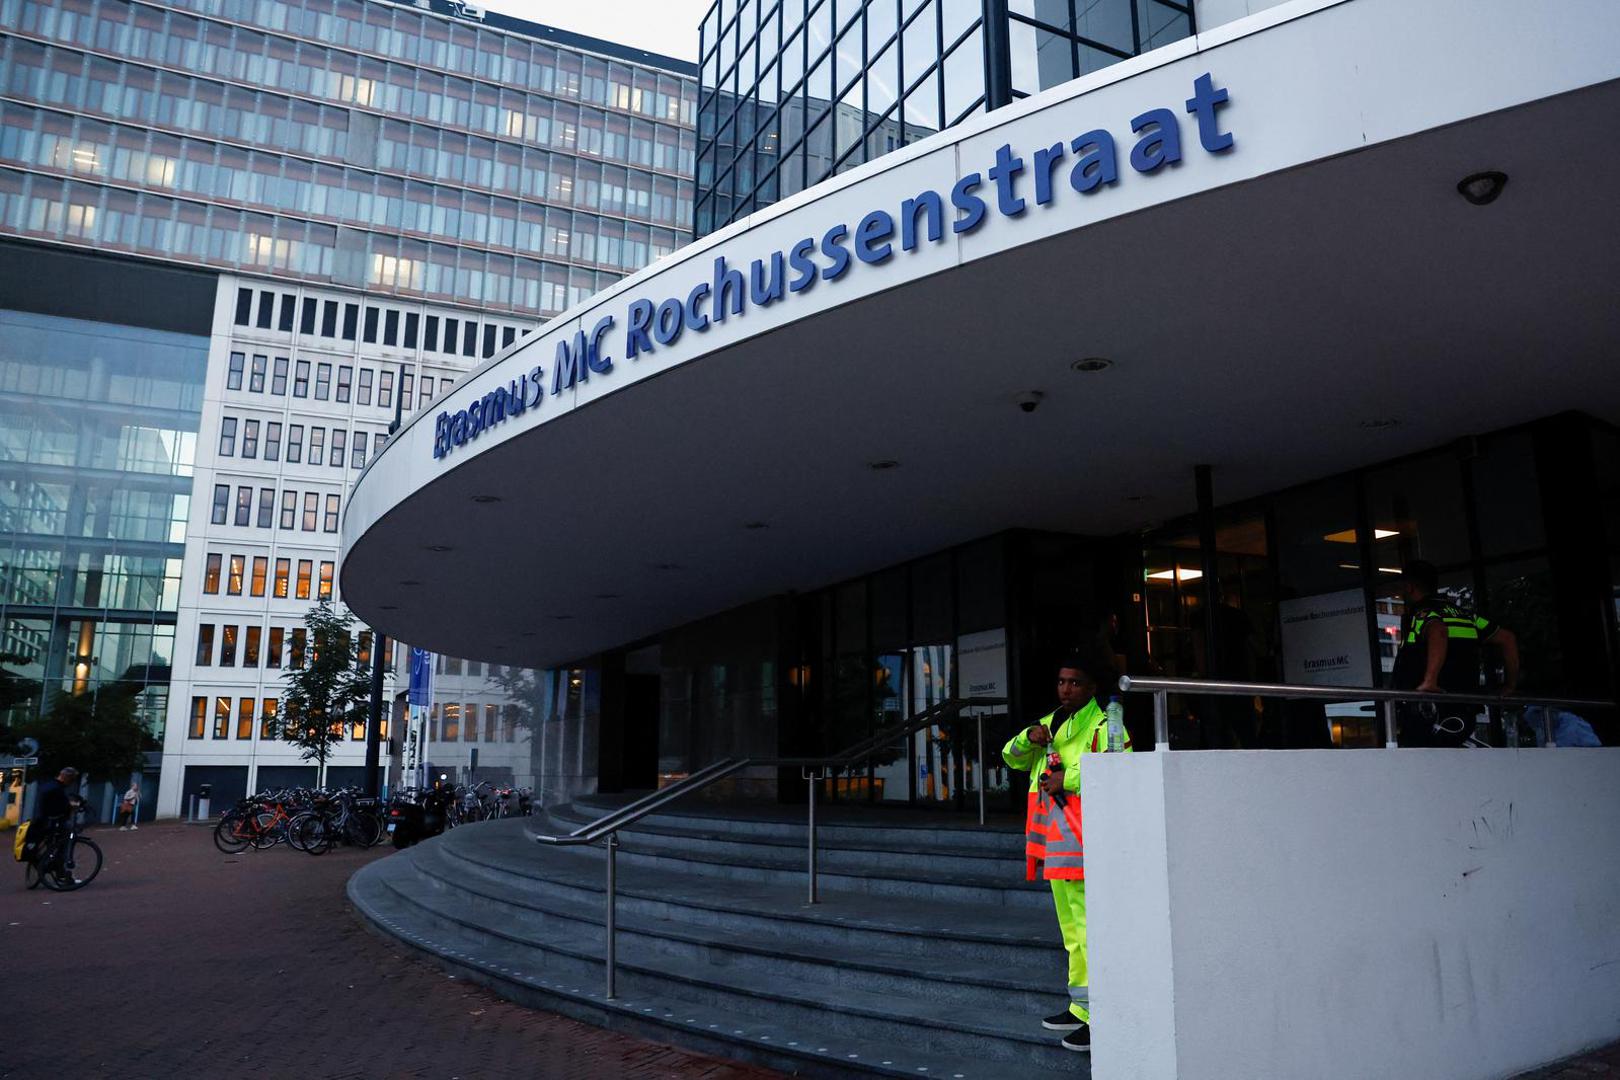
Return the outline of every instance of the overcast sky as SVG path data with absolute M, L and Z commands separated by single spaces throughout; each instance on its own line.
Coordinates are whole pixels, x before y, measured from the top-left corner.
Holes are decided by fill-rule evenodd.
M 699 21 L 712 4 L 712 0 L 485 0 L 485 9 L 580 33 L 697 63 Z

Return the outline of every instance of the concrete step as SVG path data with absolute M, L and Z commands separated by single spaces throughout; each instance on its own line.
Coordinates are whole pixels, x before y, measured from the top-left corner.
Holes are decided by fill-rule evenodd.
M 988 970 L 1062 964 L 1061 943 L 1054 920 L 1046 913 L 1010 912 L 1004 905 L 978 906 L 912 899 L 903 901 L 823 889 L 820 904 L 808 905 L 802 881 L 789 886 L 740 883 L 719 891 L 709 877 L 684 871 L 669 873 L 621 865 L 617 885 L 620 918 L 634 917 L 790 937 L 810 947 L 873 950 L 919 947 L 934 955 Z M 515 894 L 581 904 L 600 913 L 604 903 L 605 871 L 601 849 L 547 848 L 509 829 L 461 828 L 446 835 L 436 852 L 464 873 L 482 877 Z
M 619 976 L 622 995 L 728 1015 L 749 1015 L 761 1022 L 837 1044 L 862 1042 L 882 1046 L 905 1046 L 954 1061 L 997 1062 L 1029 1068 L 1063 1069 L 1071 1056 L 1039 1027 L 1040 1006 L 1010 1014 L 1005 992 L 986 987 L 977 1002 L 950 1001 L 921 996 L 903 996 L 856 984 L 832 985 L 795 981 L 787 963 L 775 972 L 767 966 L 694 965 L 690 959 L 661 952 L 639 952 L 621 938 Z M 512 917 L 509 905 L 470 897 L 469 892 L 425 875 L 412 863 L 387 875 L 386 883 L 399 901 L 414 908 L 416 922 L 434 933 L 453 935 L 467 947 L 459 951 L 490 956 L 509 969 L 535 971 L 580 984 L 601 976 L 602 940 L 569 933 L 560 925 L 531 930 Z
M 818 881 L 822 887 L 879 896 L 920 898 L 979 905 L 1000 905 L 1027 911 L 1044 911 L 1050 909 L 1050 894 L 1043 882 L 1025 882 L 1021 864 L 1006 860 L 979 859 L 964 867 L 946 859 L 934 860 L 931 865 L 904 867 L 887 864 L 878 852 L 863 866 L 860 860 L 845 860 L 843 865 L 818 867 Z M 776 885 L 807 884 L 806 851 L 777 844 L 722 843 L 718 847 L 693 844 L 690 850 L 669 842 L 669 837 L 638 836 L 627 829 L 619 852 L 620 863 L 671 872 L 685 868 L 730 883 L 757 881 Z M 570 819 L 547 815 L 526 820 L 531 835 L 566 834 L 577 826 Z
M 995 965 L 985 960 L 954 956 L 917 938 L 903 938 L 862 945 L 809 943 L 768 924 L 749 927 L 732 922 L 705 925 L 630 910 L 622 901 L 617 912 L 621 955 L 655 957 L 692 972 L 713 968 L 828 990 L 866 990 L 912 998 L 928 997 L 965 1006 L 980 1006 L 989 991 L 1010 1014 L 1043 1015 L 1053 1011 L 1052 956 L 1049 950 L 1038 965 Z M 438 882 L 447 892 L 463 894 L 472 906 L 502 915 L 510 927 L 541 935 L 560 936 L 601 947 L 604 906 L 600 893 L 587 899 L 544 896 L 465 870 L 466 864 L 443 854 L 443 845 L 433 845 L 412 857 L 418 872 Z
M 753 1009 L 730 1011 L 622 989 L 614 1000 L 604 998 L 601 967 L 565 965 L 560 957 L 550 968 L 528 969 L 514 963 L 508 943 L 458 927 L 455 919 L 444 919 L 425 926 L 423 908 L 405 899 L 391 884 L 398 877 L 415 873 L 405 854 L 372 863 L 351 879 L 348 892 L 352 903 L 375 931 L 403 943 L 446 969 L 532 1007 L 563 1013 L 596 1025 L 804 1075 L 830 1077 L 855 1075 L 947 1077 L 956 1080 L 991 1078 L 1089 1077 L 1089 1057 L 1056 1050 L 1062 1056 L 1046 1064 L 1009 1063 L 930 1053 L 914 1045 L 864 1037 L 828 1038 L 813 1027 L 811 1033 L 763 1020 Z

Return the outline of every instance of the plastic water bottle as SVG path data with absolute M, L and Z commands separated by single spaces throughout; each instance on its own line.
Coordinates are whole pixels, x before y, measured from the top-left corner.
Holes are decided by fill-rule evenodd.
M 1105 711 L 1107 730 L 1107 752 L 1123 752 L 1125 748 L 1124 708 L 1118 697 L 1112 695 Z

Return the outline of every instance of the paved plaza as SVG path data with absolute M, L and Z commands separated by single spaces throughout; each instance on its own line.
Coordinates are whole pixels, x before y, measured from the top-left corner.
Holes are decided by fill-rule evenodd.
M 228 856 L 216 851 L 205 828 L 162 823 L 129 833 L 104 828 L 93 831 L 108 860 L 98 880 L 77 894 L 25 891 L 21 866 L 9 862 L 0 884 L 0 950 L 8 966 L 5 1036 L 0 1037 L 0 1077 L 241 1078 L 479 1078 L 688 1077 L 709 1080 L 763 1080 L 776 1074 L 613 1033 L 510 1004 L 481 988 L 460 983 L 363 930 L 346 905 L 344 883 L 359 866 L 392 850 L 338 851 L 317 858 L 282 849 Z

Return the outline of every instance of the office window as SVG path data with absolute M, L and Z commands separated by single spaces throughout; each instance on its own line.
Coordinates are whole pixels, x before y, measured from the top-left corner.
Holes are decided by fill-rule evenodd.
M 394 377 L 393 370 L 382 370 L 379 375 L 379 384 L 377 400 L 378 406 L 382 408 L 391 408 Z
M 266 355 L 256 354 L 252 358 L 252 363 L 249 380 L 249 391 L 261 394 L 264 390 L 268 359 Z
M 379 312 L 377 307 L 367 306 L 365 310 L 362 336 L 362 340 L 367 343 L 373 343 L 377 342 Z
M 304 501 L 302 525 L 302 531 L 308 531 L 312 532 L 316 530 L 319 502 L 319 495 L 314 492 L 307 492 L 304 497 Z
M 253 556 L 250 590 L 253 597 L 264 597 L 266 590 L 266 581 L 268 570 L 268 556 L 263 556 Z
M 190 722 L 187 736 L 192 739 L 203 739 L 205 730 L 207 713 L 207 698 L 199 696 L 191 698 Z
M 437 351 L 438 346 L 439 316 L 428 315 L 425 320 L 423 348 L 428 351 Z
M 296 362 L 293 389 L 293 396 L 303 398 L 308 396 L 310 361 L 300 359 Z
M 245 556 L 234 554 L 230 556 L 226 587 L 228 595 L 239 596 L 243 593 L 245 567 Z
M 506 326 L 502 330 L 501 348 L 509 347 L 514 341 L 516 337 L 516 328 L 511 326 Z
M 334 493 L 326 496 L 324 523 L 324 531 L 329 534 L 338 532 L 340 497 Z
M 234 456 L 238 424 L 237 418 L 228 416 L 221 419 L 219 450 L 220 456 Z
M 446 377 L 440 379 L 439 388 L 439 392 L 441 396 L 448 395 L 454 387 L 454 380 L 450 378 Z
M 413 410 L 412 398 L 413 375 L 407 372 L 402 372 L 400 382 L 400 393 L 401 409 L 407 413 Z
M 271 384 L 271 393 L 280 396 L 285 396 L 287 389 L 287 383 L 289 363 L 289 358 L 279 356 L 275 358 Z
M 257 318 L 257 328 L 268 329 L 272 326 L 273 318 L 274 294 L 268 291 L 260 291 L 259 296 L 259 306 Z
M 241 457 L 248 459 L 255 459 L 258 455 L 260 420 L 244 420 L 243 425 L 241 448 Z
M 358 321 L 359 309 L 357 304 L 349 303 L 344 305 L 344 310 L 342 339 L 348 341 L 355 341 Z
M 264 460 L 273 462 L 279 460 L 282 431 L 282 422 L 267 422 L 265 431 Z
M 288 428 L 286 452 L 286 462 L 291 463 L 300 463 L 302 459 L 302 447 L 304 430 L 303 425 L 295 424 L 290 424 Z
M 238 627 L 234 625 L 224 625 L 221 631 L 219 666 L 226 667 L 234 667 L 236 663 L 236 654 L 238 639 Z
M 271 627 L 269 631 L 265 660 L 266 668 L 278 669 L 282 668 L 285 643 L 285 629 L 281 627 Z
M 307 639 L 307 629 L 302 627 L 296 627 L 291 630 L 289 649 L 288 666 L 293 669 L 300 669 L 304 667 Z
M 324 461 L 325 429 L 319 426 L 311 426 L 309 433 L 309 444 L 307 462 L 312 465 L 322 465 Z
M 280 332 L 289 333 L 293 331 L 295 319 L 295 309 L 296 299 L 293 294 L 288 293 L 281 296 L 281 302 L 279 310 L 278 328 Z
M 373 636 L 371 631 L 363 630 L 358 634 L 357 649 L 357 664 L 362 668 L 368 668 L 371 663 L 371 651 Z
M 206 556 L 205 575 L 202 590 L 205 594 L 217 594 L 219 590 L 222 562 L 222 555 L 210 553 Z
M 390 309 L 385 313 L 383 343 L 387 346 L 396 346 L 398 341 L 399 319 L 399 311 Z
M 215 485 L 213 498 L 211 524 L 223 524 L 227 523 L 229 500 L 229 487 L 225 485 Z
M 252 290 L 239 287 L 236 300 L 235 325 L 244 326 L 249 326 L 251 322 Z
M 222 696 L 215 699 L 215 707 L 213 731 L 212 738 L 217 739 L 223 739 L 227 738 L 231 715 L 231 698 Z
M 446 318 L 444 322 L 444 332 L 443 351 L 447 353 L 454 353 L 456 350 L 460 323 L 458 319 Z
M 378 432 L 374 434 L 372 451 L 374 456 L 380 455 L 388 438 L 387 434 Z
M 278 698 L 262 698 L 260 724 L 261 738 L 272 739 L 279 737 L 277 728 Z M 276 667 L 280 666 L 278 661 Z
M 319 573 L 318 599 L 331 599 L 333 591 L 334 561 L 321 561 Z
M 302 302 L 300 325 L 300 333 L 305 334 L 314 334 L 316 329 L 317 313 L 317 301 L 313 298 L 305 298 Z
M 248 740 L 252 739 L 256 700 L 253 697 L 238 698 L 237 724 L 235 737 L 239 740 Z
M 198 634 L 195 658 L 195 665 L 200 666 L 208 666 L 212 665 L 214 635 L 215 625 L 208 623 L 201 623 L 198 627 Z
M 364 431 L 355 431 L 354 436 L 354 442 L 351 455 L 351 464 L 354 469 L 364 469 L 367 452 L 368 433 Z
M 353 373 L 353 367 L 346 365 L 342 365 L 338 369 L 336 396 L 335 401 L 343 403 L 350 402 Z
M 263 529 L 270 529 L 274 527 L 275 507 L 275 488 L 261 488 L 259 492 L 259 500 L 256 527 Z
M 254 625 L 245 628 L 243 646 L 242 666 L 256 668 L 260 665 L 261 657 L 262 627 Z
M 434 391 L 434 379 L 424 374 L 421 379 L 420 396 L 420 405 L 425 408 L 432 399 Z
M 356 401 L 358 405 L 370 405 L 371 401 L 374 375 L 373 370 L 369 368 L 361 368 L 359 371 Z
M 252 498 L 253 489 L 247 486 L 239 486 L 237 490 L 237 495 L 234 525 L 245 527 L 251 525 Z
M 464 323 L 463 333 L 462 354 L 469 357 L 476 355 L 478 325 L 469 320 Z
M 245 363 L 245 354 L 241 352 L 232 352 L 229 356 L 229 361 L 227 381 L 227 390 L 238 390 L 242 389 Z
M 405 315 L 403 347 L 412 351 L 417 347 L 420 315 L 413 312 Z
M 274 598 L 287 598 L 289 590 L 289 583 L 291 560 L 287 558 L 277 557 L 275 564 L 275 569 L 273 589 Z
M 288 489 L 282 492 L 281 508 L 279 528 L 289 530 L 296 527 L 297 491 Z
M 313 560 L 299 560 L 297 566 L 297 577 L 295 595 L 297 599 L 310 599 L 311 584 L 313 569 Z
M 316 370 L 315 400 L 329 400 L 330 392 L 332 376 L 332 363 L 317 363 Z
M 324 302 L 322 312 L 321 336 L 331 338 L 336 336 L 338 305 L 336 301 L 329 300 Z
M 346 450 L 346 441 L 347 433 L 345 428 L 332 429 L 329 463 L 332 468 L 343 468 Z
M 484 327 L 482 356 L 486 358 L 493 356 L 496 350 L 496 340 L 497 326 L 487 322 Z

